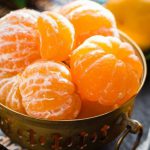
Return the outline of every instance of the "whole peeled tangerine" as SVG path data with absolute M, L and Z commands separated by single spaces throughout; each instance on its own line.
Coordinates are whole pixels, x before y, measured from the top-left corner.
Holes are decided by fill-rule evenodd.
M 100 35 L 107 36 L 109 35 L 114 36 L 118 36 L 118 32 L 116 28 L 116 24 L 115 19 L 112 13 L 108 10 L 99 4 L 95 2 L 93 2 L 89 0 L 77 0 L 72 2 L 71 2 L 66 5 L 60 9 L 60 13 L 62 14 L 69 19 L 70 22 L 74 25 L 76 36 L 75 45 L 76 47 L 82 43 L 85 40 L 90 37 L 94 35 Z
M 69 56 L 69 55 L 72 51 L 72 50 L 74 43 L 74 39 L 75 33 L 73 25 L 63 16 L 57 13 L 48 11 L 43 13 L 42 13 L 38 20 L 38 27 L 41 37 L 41 43 L 42 43 L 40 52 L 43 59 L 53 60 L 62 61 L 66 60 Z
M 134 50 L 130 44 L 123 42 L 119 39 L 114 37 L 94 36 L 85 41 L 83 44 L 73 51 L 71 58 L 71 70 L 74 82 L 76 83 L 79 93 L 83 99 L 91 101 L 97 101 L 103 105 L 113 105 L 117 104 L 119 105 L 125 102 L 134 95 L 137 91 L 140 85 L 140 81 L 142 74 L 142 70 L 143 70 L 141 62 L 136 55 Z
M 81 103 L 79 96 L 75 93 L 75 89 L 74 85 L 71 80 L 71 76 L 70 72 L 66 66 L 62 63 L 60 63 L 49 61 L 39 61 L 27 67 L 24 71 L 21 76 L 21 80 L 20 87 L 19 87 L 22 98 L 22 102 L 27 114 L 32 117 L 37 118 L 53 120 L 59 120 L 72 119 L 76 118 L 80 111 Z
M 40 59 L 40 41 L 39 34 L 37 28 L 37 17 L 38 19 L 40 13 L 36 11 L 28 9 L 23 9 L 15 11 L 14 11 L 8 14 L 0 19 L 0 78 L 11 77 L 23 71 L 26 67 L 27 66 L 35 61 L 35 60 Z

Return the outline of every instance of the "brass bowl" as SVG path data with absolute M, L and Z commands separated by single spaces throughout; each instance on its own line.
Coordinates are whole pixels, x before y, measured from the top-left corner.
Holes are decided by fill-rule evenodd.
M 133 108 L 134 102 L 136 96 L 139 92 L 143 85 L 145 80 L 147 71 L 145 59 L 141 50 L 128 36 L 121 32 L 120 31 L 120 36 L 122 40 L 128 42 L 133 46 L 143 65 L 143 74 L 140 87 L 136 95 L 131 98 L 130 100 L 120 107 L 112 111 L 105 114 L 93 117 L 82 119 L 71 120 L 59 121 L 52 121 L 37 119 L 28 116 L 14 111 L 1 104 L 0 105 L 0 127 L 5 134 L 10 137 L 12 141 L 17 143 L 26 148 L 33 150 L 63 150 L 72 149 L 70 150 L 85 149 L 90 150 L 95 149 L 114 140 L 115 138 L 123 132 L 123 134 L 117 143 L 115 149 L 119 149 L 120 145 L 124 138 L 128 133 L 138 133 L 138 137 L 133 147 L 134 150 L 138 146 L 142 133 L 142 125 L 137 121 L 129 119 Z

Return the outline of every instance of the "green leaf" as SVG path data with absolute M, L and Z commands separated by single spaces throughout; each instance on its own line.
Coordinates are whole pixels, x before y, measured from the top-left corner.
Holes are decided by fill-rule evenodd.
M 13 1 L 19 9 L 20 8 L 26 7 L 27 1 L 28 0 L 10 0 Z

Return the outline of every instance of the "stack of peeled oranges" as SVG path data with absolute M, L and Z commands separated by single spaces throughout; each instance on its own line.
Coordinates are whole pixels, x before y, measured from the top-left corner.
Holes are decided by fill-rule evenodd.
M 135 95 L 139 87 L 143 69 L 140 61 L 133 48 L 130 44 L 120 40 L 114 16 L 111 12 L 102 6 L 94 2 L 87 0 L 76 0 L 60 8 L 59 12 L 51 12 L 49 11 L 41 13 L 33 10 L 25 9 L 14 11 L 0 19 L 0 102 L 15 111 L 26 114 L 32 117 L 36 118 L 52 120 L 63 120 L 88 117 L 105 113 L 110 111 L 121 105 Z

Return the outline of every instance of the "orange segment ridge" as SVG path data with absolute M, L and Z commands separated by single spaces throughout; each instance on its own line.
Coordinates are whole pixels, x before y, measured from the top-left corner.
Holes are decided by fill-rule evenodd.
M 71 80 L 71 76 L 70 72 L 66 66 L 62 63 L 59 63 L 51 61 L 39 61 L 27 67 L 21 76 L 21 79 L 20 90 L 22 98 L 23 104 L 28 115 L 32 116 L 36 118 L 41 118 L 45 119 L 54 120 L 72 119 L 76 118 L 80 110 L 81 104 L 81 102 L 79 96 L 75 94 L 75 89 L 74 85 Z
M 106 36 L 110 35 L 114 36 L 118 36 L 118 32 L 116 28 L 116 24 L 115 19 L 112 13 L 108 10 L 99 4 L 95 2 L 93 2 L 89 0 L 78 0 L 71 2 L 66 5 L 60 9 L 60 13 L 67 17 L 74 26 L 76 34 L 76 46 L 80 45 L 83 41 L 91 36 L 96 35 L 102 35 Z
M 71 52 L 73 47 L 74 41 L 74 34 L 75 34 L 73 26 L 66 18 L 59 14 L 52 12 L 45 12 L 39 17 L 38 22 L 38 28 L 41 35 L 41 43 L 42 41 L 41 50 L 41 54 L 42 58 L 46 59 L 53 60 L 63 61 L 68 58 L 68 56 Z
M 107 105 L 122 104 L 123 103 L 136 93 L 139 87 L 142 74 L 142 65 L 139 59 L 136 55 L 131 45 L 120 41 L 118 38 L 112 37 L 97 36 L 92 37 L 88 39 L 74 51 L 71 57 L 71 70 L 73 79 L 77 86 L 80 94 L 82 98 L 92 101 L 100 101 L 98 102 L 103 105 Z
M 11 76 L 23 71 L 26 66 L 27 66 L 36 60 L 40 58 L 40 44 L 38 31 L 36 25 L 37 19 L 39 15 L 39 13 L 33 10 L 26 9 L 23 9 L 15 11 L 12 12 L 0 19 L 0 78 L 7 77 Z

